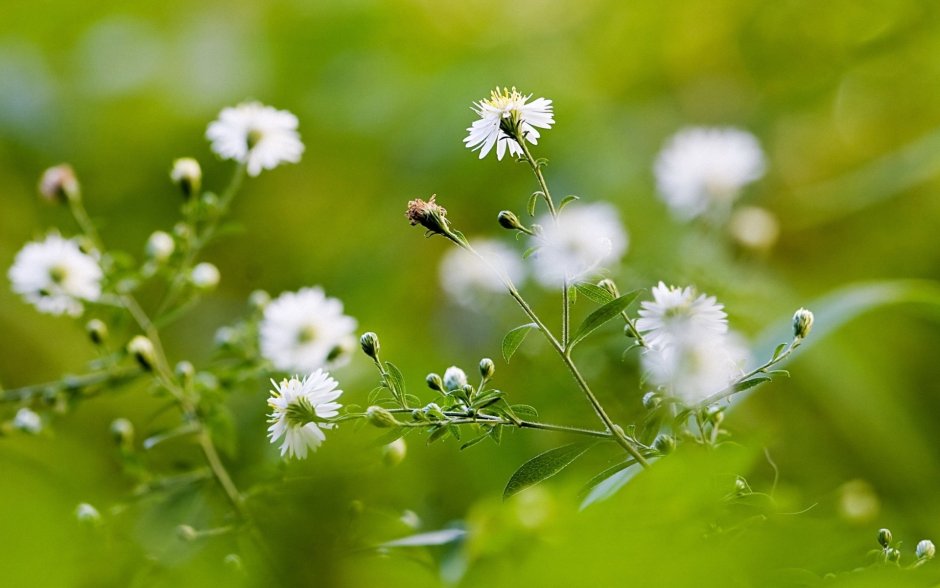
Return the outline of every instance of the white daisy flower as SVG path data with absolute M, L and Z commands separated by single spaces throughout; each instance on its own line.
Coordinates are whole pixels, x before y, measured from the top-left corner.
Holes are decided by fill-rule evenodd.
M 712 208 L 727 209 L 739 195 L 742 188 L 763 176 L 765 169 L 765 158 L 757 139 L 748 132 L 733 128 L 716 128 L 695 127 L 682 130 L 670 138 L 656 160 L 654 168 L 659 194 L 679 220 L 688 220 L 701 215 Z
M 661 349 L 693 339 L 697 340 L 711 336 L 720 336 L 727 332 L 727 315 L 714 296 L 698 295 L 692 287 L 679 288 L 671 286 L 667 287 L 662 281 L 651 290 L 654 300 L 642 302 L 636 326 L 649 346 Z
M 484 158 L 495 145 L 498 160 L 502 160 L 507 148 L 512 156 L 522 156 L 524 151 L 515 138 L 520 135 L 532 144 L 536 144 L 540 134 L 536 127 L 548 129 L 554 124 L 551 99 L 539 98 L 527 104 L 532 95 L 523 96 L 513 86 L 512 90 L 505 88 L 492 91 L 490 98 L 475 102 L 473 110 L 480 118 L 472 123 L 468 129 L 469 135 L 463 140 L 467 147 L 473 150 L 480 149 L 480 159 Z
M 19 409 L 15 415 L 13 425 L 16 429 L 33 434 L 38 434 L 42 429 L 42 419 L 37 413 L 26 407 Z
M 348 362 L 350 353 L 356 346 L 355 332 L 357 324 L 355 319 L 343 314 L 343 303 L 334 298 L 327 298 L 320 287 L 302 289 L 297 292 L 286 292 L 270 302 L 265 308 L 259 329 L 261 355 L 272 363 L 276 369 L 289 372 L 309 373 L 317 369 L 338 367 Z
M 506 293 L 506 287 L 497 272 L 501 272 L 517 285 L 523 280 L 525 271 L 520 255 L 511 248 L 498 240 L 479 239 L 471 240 L 474 248 L 489 264 L 464 249 L 458 248 L 449 249 L 440 262 L 439 277 L 442 288 L 454 301 L 463 306 L 472 307 L 481 302 L 488 295 Z
M 326 420 L 337 416 L 342 405 L 334 401 L 342 394 L 342 390 L 336 389 L 338 384 L 328 373 L 319 369 L 300 380 L 295 377 L 277 384 L 272 380 L 274 387 L 268 402 L 273 411 L 269 416 L 269 438 L 273 444 L 284 436 L 280 449 L 281 455 L 303 459 L 307 456 L 308 448 L 315 451 L 325 439 L 324 430 L 333 429 L 336 425 Z
M 654 347 L 646 349 L 640 359 L 649 383 L 662 388 L 665 393 L 687 406 L 692 406 L 721 391 L 741 376 L 748 357 L 746 349 L 736 336 L 690 336 L 663 347 Z
M 246 165 L 248 174 L 256 177 L 263 169 L 272 169 L 285 162 L 298 163 L 305 148 L 297 132 L 298 118 L 290 112 L 277 109 L 254 102 L 223 109 L 217 119 L 208 126 L 206 136 L 212 143 L 212 150 L 224 159 L 232 159 Z
M 535 279 L 547 287 L 559 287 L 566 279 L 569 283 L 585 277 L 606 265 L 618 263 L 628 248 L 628 235 L 619 221 L 616 208 L 609 203 L 595 203 L 583 205 L 571 204 L 562 210 L 555 222 L 550 215 L 544 215 L 536 220 L 542 228 L 541 233 L 530 239 L 530 244 L 539 248 L 533 257 Z
M 8 273 L 13 290 L 41 312 L 54 315 L 79 316 L 83 310 L 82 301 L 97 301 L 101 295 L 101 283 L 103 273 L 95 257 L 81 251 L 76 242 L 52 233 L 44 241 L 28 243 L 18 253 Z

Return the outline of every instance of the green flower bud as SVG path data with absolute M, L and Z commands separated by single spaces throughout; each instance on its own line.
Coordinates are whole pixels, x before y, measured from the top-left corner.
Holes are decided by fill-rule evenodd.
M 94 345 L 101 345 L 108 339 L 108 329 L 106 324 L 102 321 L 98 319 L 91 319 L 86 325 L 86 332 Z
M 814 320 L 814 316 L 812 312 L 803 308 L 799 308 L 793 316 L 793 329 L 795 339 L 802 339 L 809 335 L 812 328 Z
M 615 298 L 620 298 L 620 292 L 617 286 L 613 280 L 608 278 L 602 280 L 597 283 L 597 286 L 607 291 Z
M 405 459 L 407 452 L 407 446 L 403 438 L 399 438 L 394 441 L 384 446 L 382 451 L 383 461 L 388 466 L 395 466 L 399 464 Z
M 80 186 L 73 168 L 68 164 L 62 164 L 46 169 L 40 180 L 38 190 L 43 199 L 55 203 L 61 203 L 80 200 Z
M 400 425 L 393 414 L 383 407 L 374 405 L 369 407 L 366 412 L 366 419 L 373 425 L 380 428 L 388 428 L 395 427 Z
M 658 434 L 653 443 L 654 449 L 662 455 L 666 455 L 670 453 L 675 449 L 676 443 L 675 438 L 670 435 L 662 434 Z
M 521 223 L 520 219 L 512 211 L 504 210 L 499 212 L 497 219 L 500 226 L 509 230 L 518 230 L 529 234 L 531 231 Z
M 197 160 L 188 157 L 176 159 L 173 164 L 170 174 L 170 178 L 180 189 L 185 198 L 189 198 L 200 191 L 201 187 L 202 172 L 201 167 Z
M 80 523 L 91 526 L 97 526 L 101 524 L 101 516 L 98 510 L 90 504 L 86 503 L 79 503 L 74 512 L 76 518 Z
M 127 418 L 119 418 L 112 421 L 110 428 L 110 432 L 116 444 L 126 448 L 132 446 L 135 432 L 133 424 Z
M 490 379 L 494 375 L 495 371 L 495 365 L 492 359 L 488 358 L 482 358 L 479 364 L 479 370 L 482 378 L 486 379 Z
M 138 335 L 131 339 L 127 346 L 127 352 L 132 355 L 145 370 L 150 371 L 153 369 L 156 363 L 156 352 L 153 344 L 146 336 Z
M 892 542 L 893 538 L 892 534 L 890 530 L 886 528 L 881 528 L 878 533 L 878 543 L 884 548 L 888 548 Z
M 429 388 L 439 392 L 444 393 L 444 389 L 443 382 L 441 376 L 435 373 L 429 373 L 426 378 L 426 382 Z
M 378 336 L 373 332 L 365 332 L 360 338 L 360 344 L 361 348 L 366 355 L 374 360 L 378 360 L 380 348 L 380 344 Z
M 932 541 L 925 539 L 918 542 L 915 551 L 916 557 L 919 559 L 931 559 L 935 556 L 936 550 L 935 546 Z
M 660 395 L 655 392 L 650 391 L 645 394 L 642 399 L 642 403 L 644 407 L 648 410 L 652 410 L 659 407 L 662 403 L 662 399 Z
M 898 562 L 901 556 L 901 552 L 896 548 L 888 548 L 885 550 L 885 554 L 887 561 L 892 562 Z

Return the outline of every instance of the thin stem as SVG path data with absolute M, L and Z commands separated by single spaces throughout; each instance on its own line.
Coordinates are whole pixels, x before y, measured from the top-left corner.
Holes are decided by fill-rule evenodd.
M 737 387 L 743 382 L 759 374 L 764 373 L 771 367 L 781 362 L 789 356 L 801 343 L 803 339 L 794 339 L 783 352 L 777 356 L 772 358 L 760 366 L 750 371 L 722 390 L 708 397 L 697 405 L 694 409 L 699 410 L 733 395 L 740 391 Z
M 558 213 L 556 209 L 545 179 L 541 170 L 541 165 L 533 156 L 530 151 L 525 138 L 521 136 L 517 136 L 515 140 L 520 145 L 524 155 L 532 170 L 536 178 L 545 201 L 548 207 L 550 213 L 553 219 L 557 219 Z
M 92 221 L 91 220 L 80 198 L 68 198 L 70 210 L 80 229 L 92 242 L 96 249 L 100 250 L 103 248 L 103 244 Z
M 410 427 L 431 426 L 438 424 L 444 425 L 459 424 L 506 425 L 521 428 L 536 429 L 576 434 L 594 437 L 611 439 L 614 435 L 608 431 L 602 431 L 573 426 L 552 424 L 542 422 L 517 419 L 513 420 L 486 414 L 471 414 L 459 411 L 444 411 L 443 415 L 452 419 L 448 421 L 439 423 L 422 423 L 418 422 L 412 423 L 401 423 L 402 426 Z M 410 413 L 413 409 L 389 409 L 389 413 Z M 350 418 L 364 418 L 365 415 L 350 415 Z
M 567 349 L 569 342 L 570 303 L 569 291 L 569 282 L 566 276 L 563 282 L 562 301 L 563 306 L 562 319 L 562 338 L 561 342 L 563 347 Z
M 79 390 L 92 386 L 108 383 L 119 384 L 126 380 L 133 379 L 142 373 L 141 369 L 137 366 L 130 368 L 124 368 L 119 370 L 89 373 L 84 375 L 71 377 L 65 380 L 34 385 L 1 391 L 0 401 L 5 402 L 31 400 L 34 396 L 42 394 L 51 389 L 62 388 L 66 390 Z
M 247 520 L 247 514 L 244 507 L 244 500 L 221 461 L 211 436 L 208 431 L 204 429 L 199 436 L 200 445 L 207 462 L 215 478 L 223 489 L 226 495 L 238 514 L 240 518 Z

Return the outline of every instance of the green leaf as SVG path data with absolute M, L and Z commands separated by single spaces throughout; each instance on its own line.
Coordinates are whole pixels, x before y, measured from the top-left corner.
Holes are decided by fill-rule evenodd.
M 572 337 L 568 346 L 569 352 L 578 343 L 609 320 L 617 316 L 627 308 L 639 295 L 642 290 L 634 290 L 623 295 L 605 304 L 590 314 L 584 321 Z
M 593 504 L 607 499 L 615 494 L 643 469 L 636 462 L 628 461 L 612 467 L 592 478 L 582 491 L 587 491 L 580 505 L 580 509 L 582 510 Z
M 577 195 L 567 195 L 561 202 L 558 207 L 558 212 L 561 212 L 567 204 L 580 199 Z
M 507 333 L 502 342 L 502 353 L 505 360 L 508 364 L 513 355 L 527 335 L 530 329 L 537 327 L 536 323 L 529 323 L 513 329 Z
M 534 246 L 529 248 L 523 253 L 522 257 L 523 259 L 527 259 L 536 252 L 537 252 L 540 247 L 538 246 Z
M 780 355 L 786 348 L 788 345 L 788 343 L 781 343 L 776 346 L 773 352 L 772 357 L 772 361 L 777 359 Z
M 575 304 L 577 300 L 577 293 L 578 291 L 575 285 L 571 284 L 573 285 L 568 286 L 567 292 L 568 296 L 568 301 L 569 305 Z
M 533 192 L 529 199 L 527 205 L 527 211 L 530 217 L 535 215 L 535 210 L 538 199 L 541 195 L 541 192 Z
M 586 282 L 579 282 L 575 284 L 575 286 L 579 292 L 587 298 L 598 304 L 606 304 L 614 300 L 614 296 L 609 291 L 594 284 Z
M 380 544 L 379 547 L 418 547 L 443 545 L 457 541 L 464 538 L 468 532 L 461 529 L 446 529 L 413 535 Z
M 531 420 L 537 420 L 539 417 L 537 410 L 532 406 L 524 404 L 516 404 L 511 406 L 511 409 L 519 418 Z
M 758 376 L 748 380 L 736 383 L 735 386 L 735 390 L 740 392 L 751 388 L 759 385 L 772 379 L 770 377 L 762 376 Z
M 367 404 L 370 405 L 376 404 L 377 401 L 382 393 L 389 389 L 384 386 L 380 386 L 373 389 L 369 394 L 367 398 Z
M 471 447 L 483 441 L 490 436 L 490 430 L 486 430 L 484 433 L 466 442 L 461 445 L 460 450 L 462 451 Z
M 429 445 L 440 439 L 444 438 L 449 432 L 448 428 L 443 426 L 437 426 L 433 431 L 428 437 L 427 444 Z
M 385 365 L 386 371 L 388 375 L 387 382 L 394 397 L 404 406 L 405 404 L 405 394 L 406 390 L 403 376 L 398 367 L 386 360 Z
M 555 475 L 565 468 L 596 444 L 581 442 L 567 445 L 546 451 L 534 457 L 520 466 L 512 476 L 504 489 L 503 496 L 504 500 L 527 488 Z
M 488 433 L 490 438 L 498 445 L 501 443 L 501 439 L 503 430 L 503 426 L 498 425 L 491 428 Z

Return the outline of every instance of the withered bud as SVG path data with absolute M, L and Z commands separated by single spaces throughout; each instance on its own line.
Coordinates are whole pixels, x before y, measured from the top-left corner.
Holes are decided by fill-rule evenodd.
M 420 224 L 430 232 L 436 234 L 447 235 L 449 232 L 449 226 L 446 217 L 446 209 L 435 203 L 436 195 L 432 195 L 427 202 L 421 199 L 416 199 L 409 201 L 406 216 L 412 226 Z
M 54 203 L 80 199 L 80 186 L 74 171 L 70 164 L 61 164 L 56 166 L 48 168 L 41 177 L 39 184 L 39 193 L 46 200 Z

